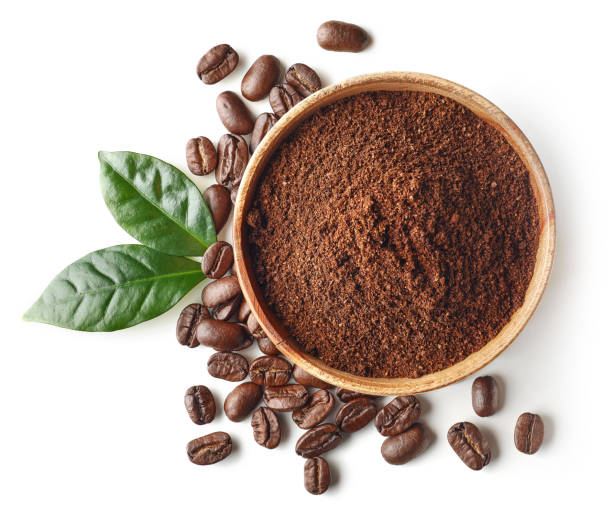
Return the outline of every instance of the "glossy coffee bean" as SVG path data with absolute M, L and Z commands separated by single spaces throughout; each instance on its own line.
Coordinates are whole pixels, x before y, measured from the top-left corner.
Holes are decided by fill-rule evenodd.
M 278 119 L 276 115 L 272 113 L 261 113 L 256 119 L 254 125 L 253 132 L 251 136 L 250 145 L 250 150 L 252 154 L 264 137 L 271 129 L 274 125 Z
M 372 399 L 376 397 L 362 393 L 354 392 L 344 388 L 337 388 L 336 395 L 341 402 L 346 403 L 357 398 L 364 397 Z
M 189 416 L 193 422 L 199 425 L 210 423 L 214 419 L 216 412 L 216 405 L 212 394 L 206 386 L 200 385 L 196 386 L 192 386 L 186 391 L 184 399 L 185 406 Z
M 224 276 L 231 267 L 234 260 L 233 249 L 231 245 L 224 241 L 217 241 L 210 246 L 203 255 L 201 266 L 202 271 L 209 279 L 218 279 Z
M 321 389 L 328 389 L 333 386 L 329 384 L 308 373 L 301 368 L 295 365 L 293 374 L 295 381 L 305 386 Z
M 544 433 L 544 425 L 542 420 L 539 415 L 526 412 L 520 415 L 515 426 L 514 438 L 515 446 L 520 452 L 531 455 L 538 451 L 543 441 Z
M 321 457 L 314 457 L 306 460 L 304 466 L 304 485 L 306 490 L 313 495 L 319 495 L 324 493 L 329 487 L 331 480 L 331 475 L 327 461 Z
M 369 398 L 361 397 L 346 403 L 338 412 L 336 418 L 336 424 L 343 432 L 350 433 L 356 432 L 364 427 L 373 420 L 377 413 L 377 408 L 373 401 Z
M 249 367 L 248 362 L 245 357 L 239 354 L 231 352 L 217 352 L 210 356 L 207 365 L 208 373 L 213 377 L 233 382 L 241 381 L 245 379 L 248 374 Z
M 380 434 L 384 436 L 393 436 L 404 432 L 419 419 L 421 411 L 420 401 L 414 396 L 409 395 L 405 396 L 398 396 L 382 408 L 377 414 L 375 418 L 375 425 Z
M 327 423 L 312 428 L 303 434 L 298 440 L 295 448 L 297 454 L 305 458 L 310 458 L 318 456 L 337 447 L 342 442 L 342 434 L 336 425 Z
M 488 443 L 478 428 L 470 422 L 461 422 L 452 426 L 448 431 L 447 438 L 450 445 L 462 461 L 470 468 L 474 470 L 480 470 L 490 462 L 491 458 L 491 454 Z
M 240 284 L 237 277 L 233 276 L 224 277 L 210 283 L 202 290 L 202 303 L 209 308 L 213 308 L 232 299 L 241 294 Z
M 224 432 L 217 432 L 192 440 L 187 445 L 187 453 L 189 460 L 195 464 L 202 465 L 208 465 L 216 463 L 226 458 L 231 453 L 232 447 L 232 441 L 230 435 Z
M 312 394 L 305 405 L 293 411 L 292 418 L 298 427 L 305 429 L 311 428 L 321 423 L 328 415 L 332 410 L 334 406 L 334 396 L 328 391 L 321 389 Z
M 254 101 L 260 100 L 267 96 L 270 90 L 277 80 L 280 70 L 279 60 L 274 55 L 264 55 L 256 59 L 244 76 L 241 85 L 241 91 L 243 96 L 249 100 Z
M 196 337 L 196 327 L 199 322 L 203 320 L 211 317 L 207 308 L 200 304 L 194 303 L 186 306 L 182 311 L 177 322 L 176 331 L 176 335 L 178 342 L 182 345 L 192 348 L 199 346 L 199 343 Z
M 216 106 L 217 112 L 221 121 L 227 130 L 234 134 L 244 135 L 252 132 L 254 123 L 251 113 L 240 97 L 231 91 L 226 91 L 219 94 L 216 101 Z
M 199 344 L 210 347 L 218 351 L 229 351 L 242 349 L 250 344 L 248 334 L 243 327 L 236 323 L 213 319 L 205 319 L 196 326 L 195 336 Z
M 251 312 L 250 308 L 246 300 L 244 298 L 239 308 L 237 315 L 238 319 L 241 323 L 245 323 L 249 316 Z
M 235 297 L 229 300 L 218 305 L 215 309 L 213 313 L 213 318 L 218 320 L 229 321 L 238 311 L 240 305 L 242 301 L 242 294 L 240 294 Z
M 273 386 L 279 386 L 287 384 L 291 378 L 293 365 L 281 357 L 265 356 L 255 359 L 251 364 L 249 372 L 250 380 L 258 385 Z
M 239 385 L 228 394 L 224 403 L 224 410 L 229 420 L 236 422 L 245 419 L 253 410 L 257 405 L 261 399 L 262 395 L 261 387 L 250 382 L 246 382 Z
M 259 339 L 267 336 L 257 321 L 252 311 L 248 316 L 246 324 L 249 332 L 254 338 Z
M 203 197 L 212 215 L 215 227 L 215 231 L 219 233 L 226 223 L 232 208 L 232 203 L 230 197 L 230 193 L 228 189 L 218 184 L 213 184 L 204 191 Z
M 248 147 L 244 139 L 240 136 L 229 134 L 225 134 L 220 139 L 218 145 L 218 163 L 215 176 L 218 183 L 225 186 L 235 186 L 239 185 L 247 165 L 249 157 Z
M 280 353 L 277 348 L 271 340 L 267 337 L 263 337 L 256 340 L 260 351 L 265 354 L 272 356 L 279 355 Z
M 288 84 L 284 83 L 275 85 L 270 91 L 269 98 L 270 105 L 275 115 L 279 118 L 281 117 L 302 100 L 302 97 L 294 87 Z
M 205 175 L 214 171 L 217 164 L 217 152 L 212 142 L 207 138 L 203 136 L 190 139 L 186 146 L 186 159 L 188 168 L 194 175 Z
M 266 407 L 259 407 L 253 414 L 251 422 L 255 441 L 260 445 L 270 449 L 277 447 L 280 441 L 281 435 L 281 431 L 277 416 L 274 411 Z
M 213 84 L 221 80 L 232 72 L 235 68 L 239 60 L 239 56 L 231 46 L 227 44 L 221 44 L 212 48 L 202 56 L 197 66 L 197 76 L 206 84 Z
M 428 433 L 421 423 L 415 423 L 405 432 L 395 435 L 386 438 L 381 447 L 381 453 L 384 459 L 389 463 L 395 465 L 405 464 L 424 451 L 430 445 L 430 438 Z
M 266 405 L 271 408 L 282 412 L 294 410 L 305 405 L 308 400 L 308 392 L 304 386 L 297 384 L 288 384 L 290 385 L 273 386 L 267 387 L 264 392 L 263 398 Z
M 232 185 L 230 193 L 230 198 L 233 205 L 237 204 L 236 203 L 239 190 L 239 184 L 237 185 Z
M 332 20 L 324 23 L 318 28 L 317 35 L 317 42 L 323 49 L 332 51 L 353 52 L 360 52 L 367 44 L 368 36 L 364 29 L 354 24 Z
M 472 405 L 475 412 L 482 417 L 492 416 L 499 408 L 499 389 L 496 380 L 490 376 L 483 376 L 475 379 L 472 385 Z
M 286 82 L 295 88 L 302 97 L 306 97 L 315 92 L 321 89 L 321 82 L 319 77 L 315 71 L 307 65 L 300 63 L 296 63 L 288 68 L 285 78 Z

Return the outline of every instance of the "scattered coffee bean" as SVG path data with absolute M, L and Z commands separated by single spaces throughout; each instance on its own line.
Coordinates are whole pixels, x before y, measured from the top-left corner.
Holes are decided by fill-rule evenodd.
M 484 417 L 493 415 L 498 410 L 499 404 L 499 395 L 497 382 L 492 376 L 483 376 L 475 379 L 472 385 L 472 402 L 473 408 L 477 415 Z
M 280 441 L 281 435 L 280 427 L 277 416 L 272 409 L 265 407 L 259 407 L 253 414 L 251 422 L 255 441 L 260 445 L 270 449 L 277 447 Z
M 273 87 L 270 92 L 269 99 L 270 105 L 275 115 L 279 118 L 289 111 L 293 107 L 302 100 L 302 97 L 293 86 L 284 83 L 282 84 L 278 84 Z
M 229 420 L 236 422 L 241 421 L 249 415 L 257 405 L 261 399 L 262 395 L 262 390 L 259 386 L 250 382 L 246 382 L 239 385 L 228 394 L 224 403 L 224 410 Z
M 202 56 L 197 66 L 197 76 L 206 84 L 213 84 L 221 80 L 232 72 L 238 63 L 239 57 L 233 48 L 227 44 L 221 44 L 212 48 Z
M 364 397 L 372 399 L 376 397 L 369 395 L 365 394 L 351 391 L 347 389 L 343 388 L 338 388 L 336 391 L 336 395 L 341 402 L 346 403 L 357 398 Z
M 209 308 L 213 308 L 234 298 L 242 294 L 237 277 L 233 276 L 234 275 L 221 278 L 208 284 L 202 291 L 202 301 L 204 305 Z
M 265 333 L 257 321 L 252 311 L 248 316 L 246 325 L 248 329 L 252 336 L 258 339 L 266 337 Z
M 312 428 L 303 434 L 298 440 L 296 444 L 296 453 L 305 458 L 310 458 L 318 456 L 338 446 L 342 440 L 342 434 L 336 425 L 328 423 Z
M 239 190 L 239 184 L 237 185 L 232 185 L 230 193 L 230 198 L 233 205 L 237 204 L 236 203 L 237 198 Z
M 254 125 L 253 132 L 251 136 L 250 145 L 250 149 L 251 153 L 253 153 L 261 141 L 274 125 L 278 119 L 275 114 L 269 113 L 261 113 L 256 119 Z
M 514 440 L 516 448 L 521 452 L 527 454 L 533 454 L 537 452 L 543 442 L 544 430 L 543 422 L 539 415 L 526 412 L 520 415 L 517 421 L 514 434 Z
M 203 193 L 203 197 L 212 215 L 215 227 L 215 230 L 218 234 L 224 226 L 228 218 L 231 211 L 232 205 L 230 198 L 230 192 L 224 187 L 218 184 L 214 184 L 207 188 Z
M 238 95 L 231 91 L 226 91 L 219 94 L 216 101 L 216 106 L 219 117 L 221 121 L 228 131 L 233 133 L 242 135 L 252 133 L 254 122 L 250 111 Z
M 474 470 L 480 470 L 490 462 L 491 454 L 488 443 L 477 427 L 471 423 L 467 422 L 461 422 L 452 426 L 448 431 L 447 438 L 450 445 L 463 462 L 470 468 Z
M 230 186 L 239 185 L 241 180 L 249 158 L 249 154 L 248 147 L 244 139 L 240 136 L 229 134 L 225 134 L 220 139 L 218 145 L 218 163 L 215 175 L 218 183 L 225 186 Z
M 232 246 L 228 242 L 222 241 L 217 241 L 208 248 L 204 254 L 201 264 L 202 271 L 208 278 L 215 279 L 222 278 L 231 267 L 234 259 Z
M 217 155 L 215 147 L 209 139 L 203 136 L 190 139 L 186 146 L 186 159 L 188 168 L 194 175 L 205 175 L 210 173 L 215 170 L 217 162 Z
M 269 93 L 272 86 L 276 83 L 280 70 L 279 61 L 274 55 L 264 55 L 256 59 L 244 76 L 241 85 L 241 91 L 243 96 L 249 100 L 254 101 L 261 100 Z
M 317 34 L 317 42 L 323 49 L 332 51 L 353 52 L 360 52 L 367 44 L 368 36 L 364 29 L 354 24 L 334 20 L 323 23 L 318 29 Z
M 207 368 L 210 375 L 217 378 L 233 382 L 242 381 L 248 374 L 249 365 L 245 357 L 239 354 L 231 352 L 217 352 L 210 356 L 207 364 Z
M 248 334 L 242 326 L 236 323 L 213 319 L 203 319 L 196 327 L 195 335 L 197 341 L 201 344 L 212 348 L 218 351 L 229 351 L 242 349 L 246 347 L 245 344 L 250 345 Z
M 213 317 L 218 320 L 229 321 L 237 312 L 242 301 L 242 296 L 241 294 L 221 304 L 214 310 Z
M 308 492 L 314 495 L 319 495 L 324 493 L 329 487 L 331 479 L 331 475 L 327 461 L 321 457 L 314 457 L 306 460 L 304 466 L 304 486 Z
M 375 421 L 375 425 L 380 434 L 384 436 L 394 436 L 405 431 L 419 419 L 421 411 L 420 401 L 414 396 L 408 395 L 397 397 L 380 410 L 376 416 Z
M 377 413 L 377 408 L 373 401 L 369 398 L 365 397 L 360 397 L 346 403 L 338 412 L 336 418 L 336 424 L 343 432 L 352 433 L 361 429 L 373 420 Z
M 396 465 L 404 464 L 423 452 L 427 448 L 430 443 L 430 438 L 428 432 L 421 423 L 415 423 L 405 432 L 386 438 L 381 447 L 381 453 L 383 457 L 388 463 Z
M 187 444 L 187 455 L 191 462 L 200 465 L 208 465 L 216 463 L 226 458 L 231 453 L 232 447 L 232 441 L 230 435 L 224 432 L 215 432 L 193 440 Z
M 258 385 L 273 386 L 280 386 L 288 383 L 292 374 L 293 365 L 283 358 L 270 356 L 265 356 L 255 359 L 251 364 L 249 372 L 250 380 Z
M 243 323 L 246 322 L 247 319 L 251 311 L 249 306 L 246 300 L 243 299 L 237 314 L 238 320 Z
M 315 92 L 321 89 L 321 82 L 319 77 L 315 71 L 307 65 L 300 63 L 296 63 L 288 68 L 285 78 L 286 82 L 295 88 L 302 97 L 306 97 Z
M 306 372 L 301 368 L 295 365 L 293 374 L 295 381 L 305 386 L 309 386 L 314 388 L 325 389 L 332 387 L 331 385 Z
M 257 339 L 259 350 L 263 353 L 267 355 L 274 356 L 280 353 L 277 348 L 271 340 L 268 337 L 265 337 Z
M 206 386 L 200 385 L 196 386 L 192 386 L 186 391 L 184 399 L 185 406 L 189 416 L 193 422 L 199 425 L 210 423 L 214 419 L 216 412 L 216 405 L 212 394 Z
M 196 327 L 199 322 L 210 317 L 209 311 L 201 304 L 194 303 L 186 306 L 182 311 L 177 322 L 176 331 L 176 335 L 178 342 L 182 345 L 192 348 L 199 346 L 199 343 L 196 337 Z
M 308 400 L 308 392 L 305 387 L 299 384 L 288 384 L 290 385 L 273 386 L 267 387 L 264 392 L 263 398 L 266 405 L 271 408 L 283 412 L 290 411 L 296 409 L 305 405 Z
M 321 389 L 318 390 L 310 397 L 305 405 L 293 411 L 292 418 L 298 427 L 305 429 L 311 428 L 322 422 L 328 415 L 334 407 L 334 396 L 328 391 Z

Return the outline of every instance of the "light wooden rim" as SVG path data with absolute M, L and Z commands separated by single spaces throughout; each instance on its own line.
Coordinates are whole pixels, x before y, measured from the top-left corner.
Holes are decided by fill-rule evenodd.
M 411 394 L 435 389 L 458 381 L 472 374 L 490 362 L 509 346 L 530 319 L 544 292 L 552 266 L 555 247 L 555 214 L 551 191 L 545 171 L 534 149 L 525 136 L 513 121 L 492 103 L 476 93 L 460 85 L 438 77 L 414 72 L 385 72 L 357 76 L 325 88 L 306 98 L 280 119 L 259 145 L 247 167 L 236 200 L 233 231 L 237 274 L 246 300 L 260 325 L 272 341 L 285 356 L 309 373 L 329 383 L 355 391 L 377 395 Z M 246 214 L 252 202 L 259 178 L 268 160 L 277 147 L 298 124 L 322 107 L 341 98 L 363 92 L 376 90 L 410 90 L 437 93 L 459 102 L 501 131 L 528 168 L 540 218 L 540 237 L 533 276 L 527 290 L 525 301 L 499 333 L 481 349 L 449 368 L 417 378 L 365 378 L 337 370 L 301 351 L 288 335 L 287 331 L 265 303 L 252 271 L 246 235 Z

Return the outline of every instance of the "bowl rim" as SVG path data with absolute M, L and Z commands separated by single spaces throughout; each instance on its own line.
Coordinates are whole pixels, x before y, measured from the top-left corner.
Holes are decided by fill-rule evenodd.
M 236 198 L 233 226 L 233 232 L 236 273 L 246 300 L 262 329 L 283 355 L 312 375 L 328 383 L 354 391 L 377 395 L 413 394 L 443 387 L 468 377 L 489 363 L 499 355 L 513 342 L 532 316 L 546 288 L 553 263 L 556 239 L 556 221 L 551 189 L 544 168 L 532 145 L 514 122 L 494 104 L 477 93 L 459 84 L 436 76 L 413 72 L 392 71 L 366 74 L 350 78 L 324 88 L 304 99 L 281 118 L 262 140 L 248 163 Z M 267 305 L 253 275 L 246 235 L 246 214 L 253 200 L 260 176 L 267 162 L 278 146 L 300 123 L 322 107 L 342 98 L 363 92 L 379 90 L 407 90 L 437 93 L 450 98 L 466 107 L 500 131 L 518 154 L 529 171 L 530 182 L 537 202 L 540 225 L 540 231 L 534 271 L 523 302 L 500 332 L 480 349 L 454 365 L 417 378 L 385 378 L 363 377 L 335 369 L 299 349 L 282 324 Z

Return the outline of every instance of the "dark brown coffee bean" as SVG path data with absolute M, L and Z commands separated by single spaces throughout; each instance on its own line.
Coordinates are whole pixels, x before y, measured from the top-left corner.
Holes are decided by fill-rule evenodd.
M 274 55 L 264 55 L 256 59 L 244 76 L 241 85 L 241 91 L 243 96 L 249 100 L 254 101 L 261 100 L 269 93 L 272 86 L 276 83 L 280 70 L 279 61 Z
M 362 393 L 354 392 L 344 388 L 338 388 L 336 391 L 336 395 L 341 402 L 346 403 L 357 398 L 364 397 L 373 399 L 377 397 Z
M 314 495 L 319 495 L 324 493 L 329 487 L 331 479 L 331 475 L 327 461 L 321 457 L 314 457 L 306 460 L 304 466 L 304 486 L 308 492 Z
M 258 385 L 273 386 L 278 386 L 287 384 L 291 378 L 293 365 L 286 360 L 280 357 L 266 356 L 255 359 L 251 364 L 249 372 L 250 380 Z
M 201 264 L 202 271 L 208 278 L 215 279 L 222 278 L 231 267 L 234 259 L 232 246 L 228 243 L 224 241 L 217 241 L 210 246 L 206 251 L 203 256 Z
M 261 352 L 267 355 L 275 356 L 280 354 L 277 348 L 271 340 L 266 337 L 257 339 L 258 346 Z
M 210 375 L 217 378 L 233 382 L 242 381 L 248 374 L 249 365 L 245 357 L 239 354 L 230 352 L 217 352 L 210 356 L 207 364 L 207 368 Z
M 312 428 L 303 434 L 298 440 L 296 444 L 296 453 L 305 458 L 310 458 L 318 456 L 338 446 L 342 440 L 342 434 L 336 425 L 327 423 Z
M 236 323 L 213 319 L 203 319 L 196 327 L 196 340 L 201 344 L 212 348 L 218 351 L 228 351 L 242 349 L 251 344 L 248 335 L 244 328 Z
M 542 444 L 544 435 L 544 427 L 543 422 L 539 415 L 526 412 L 520 415 L 517 421 L 514 434 L 514 440 L 516 448 L 521 452 L 529 455 L 536 453 Z
M 481 417 L 491 416 L 498 410 L 499 404 L 499 395 L 497 383 L 493 377 L 489 376 L 483 376 L 475 379 L 472 385 L 472 403 L 474 411 Z
M 447 438 L 450 445 L 463 462 L 470 468 L 474 470 L 480 470 L 490 462 L 491 454 L 488 443 L 477 427 L 471 423 L 467 422 L 461 422 L 452 426 L 448 431 Z
M 230 193 L 230 198 L 233 205 L 237 204 L 236 203 L 239 190 L 239 184 L 235 186 L 233 185 L 232 185 Z
M 194 303 L 185 307 L 182 311 L 177 322 L 176 331 L 176 336 L 179 343 L 192 348 L 199 346 L 199 343 L 196 337 L 196 327 L 199 322 L 203 320 L 211 317 L 207 308 L 200 304 Z
M 232 447 L 232 441 L 230 435 L 224 432 L 217 432 L 192 440 L 187 445 L 187 455 L 191 462 L 200 465 L 210 465 L 225 459 L 231 453 Z
M 240 97 L 231 91 L 226 91 L 219 94 L 216 101 L 216 108 L 220 119 L 227 130 L 233 133 L 242 135 L 251 133 L 253 129 L 254 121 L 249 110 Z
M 249 415 L 257 405 L 261 399 L 262 395 L 262 390 L 259 386 L 250 382 L 246 382 L 239 385 L 228 394 L 224 403 L 224 410 L 229 420 L 236 422 L 241 421 Z
M 368 36 L 364 29 L 354 24 L 332 20 L 324 23 L 318 28 L 317 35 L 317 42 L 323 49 L 332 51 L 353 52 L 360 52 L 367 44 Z
M 242 294 L 237 277 L 233 276 L 228 276 L 209 283 L 202 291 L 202 301 L 204 305 L 209 308 L 213 308 L 234 298 L 237 296 Z
M 377 413 L 377 407 L 370 398 L 362 397 L 350 401 L 343 406 L 338 412 L 336 418 L 336 424 L 343 432 L 352 433 L 358 431 L 364 427 L 373 420 Z
M 400 396 L 395 398 L 378 412 L 375 419 L 375 425 L 380 434 L 384 436 L 393 436 L 404 432 L 419 419 L 421 411 L 420 401 L 414 396 L 409 395 L 405 396 Z
M 231 211 L 232 205 L 230 197 L 230 192 L 224 187 L 218 184 L 214 184 L 207 188 L 203 193 L 203 197 L 212 215 L 215 227 L 215 230 L 218 234 L 224 226 L 228 218 Z
M 282 411 L 282 412 L 291 411 L 305 405 L 308 400 L 308 392 L 304 386 L 297 384 L 288 384 L 290 385 L 273 386 L 267 387 L 264 392 L 264 401 L 267 406 L 275 410 Z
M 280 425 L 279 424 L 278 419 L 274 411 L 266 407 L 259 407 L 253 414 L 251 422 L 255 441 L 260 445 L 270 449 L 277 447 L 280 441 L 281 435 Z
M 217 155 L 215 147 L 209 139 L 203 136 L 190 139 L 186 146 L 186 159 L 189 170 L 196 175 L 205 175 L 210 173 L 215 170 L 217 162 Z
M 186 391 L 184 399 L 185 406 L 189 416 L 193 422 L 199 425 L 210 423 L 214 419 L 216 412 L 216 405 L 212 394 L 206 386 L 200 385 L 196 386 L 192 386 Z
M 319 77 L 315 71 L 307 65 L 300 63 L 296 63 L 288 68 L 285 78 L 286 82 L 295 88 L 302 97 L 306 97 L 315 92 L 321 89 L 321 82 Z
M 235 68 L 239 60 L 239 56 L 232 47 L 227 44 L 221 44 L 212 48 L 202 56 L 197 66 L 197 76 L 206 84 L 213 84 L 219 81 L 231 73 Z
M 237 314 L 238 320 L 243 323 L 247 320 L 251 312 L 250 307 L 247 302 L 247 301 L 243 299 Z
M 218 320 L 229 321 L 238 311 L 240 305 L 242 301 L 242 295 L 240 294 L 235 297 L 221 304 L 214 310 L 213 317 Z
M 275 115 L 280 118 L 293 107 L 302 100 L 302 97 L 293 86 L 285 83 L 281 84 L 278 84 L 273 87 L 270 92 L 269 99 L 270 105 Z
M 331 385 L 306 372 L 301 368 L 295 365 L 293 374 L 295 381 L 305 386 L 309 386 L 314 388 L 325 389 L 332 387 Z
M 261 113 L 256 119 L 254 125 L 253 132 L 251 136 L 250 145 L 250 150 L 252 154 L 264 137 L 271 129 L 274 125 L 278 119 L 276 115 L 271 113 Z
M 423 452 L 430 445 L 430 438 L 428 432 L 421 423 L 415 423 L 405 432 L 386 438 L 381 447 L 381 453 L 383 457 L 388 463 L 396 465 L 404 464 Z
M 322 422 L 328 415 L 334 407 L 334 396 L 326 390 L 320 389 L 310 396 L 307 403 L 303 406 L 293 411 L 292 418 L 298 427 L 305 429 L 311 428 Z
M 225 186 L 239 185 L 248 162 L 249 156 L 248 146 L 242 137 L 231 134 L 225 134 L 220 139 L 218 145 L 218 163 L 215 175 L 218 183 Z
M 248 317 L 246 323 L 248 330 L 251 334 L 251 335 L 257 339 L 263 338 L 267 336 L 257 321 L 254 314 L 251 312 Z

